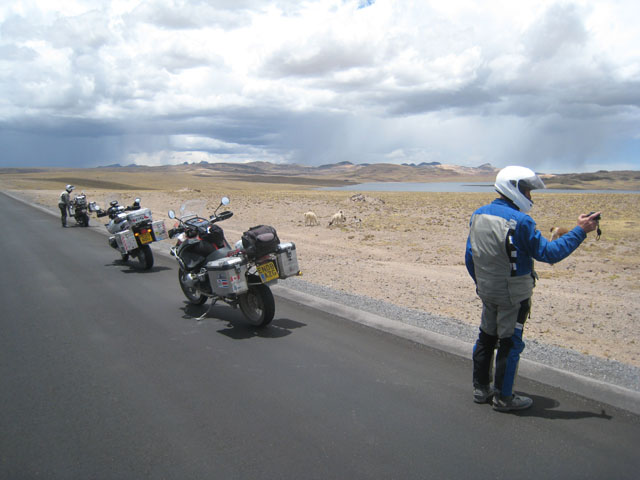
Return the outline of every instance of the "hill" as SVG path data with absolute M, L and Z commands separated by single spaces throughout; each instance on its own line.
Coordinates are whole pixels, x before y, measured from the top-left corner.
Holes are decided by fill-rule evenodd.
M 224 175 L 228 177 L 240 176 L 246 181 L 248 175 L 255 181 L 270 183 L 284 183 L 328 185 L 344 185 L 371 182 L 430 182 L 437 181 L 492 180 L 498 170 L 488 164 L 477 167 L 466 167 L 451 165 L 436 164 L 404 165 L 382 163 L 378 164 L 354 164 L 350 162 L 344 162 L 323 165 L 315 167 L 296 164 L 275 164 L 267 162 L 252 162 L 243 164 L 227 163 L 205 163 L 160 167 L 175 171 L 188 172 L 202 176 Z
M 612 171 L 600 170 L 600 171 L 589 173 L 578 173 L 547 175 L 542 175 L 545 185 L 549 188 L 574 189 L 578 190 L 587 189 L 595 189 L 640 190 L 640 171 L 632 171 L 628 170 L 620 171 Z
M 233 163 L 215 163 L 202 162 L 195 164 L 153 166 L 133 165 L 121 166 L 117 164 L 86 169 L 40 168 L 0 168 L 0 175 L 24 175 L 42 179 L 49 177 L 49 181 L 60 181 L 61 175 L 68 179 L 77 174 L 86 179 L 90 177 L 102 184 L 126 179 L 123 174 L 143 175 L 148 174 L 178 174 L 205 179 L 209 178 L 234 181 L 304 186 L 343 186 L 374 182 L 493 182 L 499 169 L 488 163 L 473 167 L 437 163 L 405 164 L 355 164 L 348 162 L 311 166 L 296 164 L 279 164 L 267 162 Z M 549 189 L 625 190 L 640 191 L 640 171 L 601 171 L 586 173 L 550 174 L 539 172 Z M 54 179 L 50 174 L 57 174 Z

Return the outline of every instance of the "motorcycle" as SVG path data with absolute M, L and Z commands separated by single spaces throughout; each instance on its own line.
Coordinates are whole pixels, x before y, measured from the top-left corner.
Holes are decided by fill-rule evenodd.
M 126 262 L 130 256 L 136 258 L 140 267 L 147 270 L 153 266 L 154 260 L 150 244 L 155 241 L 160 241 L 167 238 L 167 233 L 163 220 L 153 221 L 151 210 L 140 206 L 140 198 L 136 198 L 133 205 L 125 207 L 119 204 L 118 200 L 111 201 L 108 209 L 104 211 L 97 204 L 92 207 L 97 209 L 97 217 L 109 216 L 110 221 L 105 226 L 111 235 L 108 239 L 109 245 L 120 252 L 122 261 Z
M 169 230 L 169 238 L 177 237 L 177 242 L 170 252 L 176 259 L 179 265 L 178 280 L 183 293 L 191 304 L 202 305 L 211 297 L 212 301 L 209 310 L 220 300 L 235 308 L 239 307 L 246 319 L 255 327 L 264 327 L 272 321 L 275 313 L 275 301 L 270 288 L 277 280 L 300 274 L 294 243 L 281 243 L 272 227 L 261 226 L 253 228 L 243 234 L 243 238 L 232 247 L 225 238 L 223 230 L 216 223 L 233 217 L 232 211 L 217 211 L 230 203 L 228 197 L 222 197 L 220 204 L 209 218 L 200 217 L 197 211 L 203 211 L 205 203 L 201 201 L 190 201 L 181 206 L 179 218 L 172 209 L 168 213 L 170 218 L 177 220 L 175 228 Z M 256 235 L 252 234 L 262 230 L 269 230 Z
M 88 208 L 86 195 L 83 193 L 79 195 L 76 195 L 69 206 L 69 211 L 70 215 L 74 217 L 77 224 L 83 227 L 89 227 L 89 215 L 90 209 Z

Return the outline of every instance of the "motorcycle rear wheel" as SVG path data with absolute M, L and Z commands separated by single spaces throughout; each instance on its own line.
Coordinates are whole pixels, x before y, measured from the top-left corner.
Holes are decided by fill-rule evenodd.
M 139 265 L 142 269 L 147 270 L 151 269 L 154 263 L 153 254 L 151 249 L 149 245 L 144 245 L 138 249 L 136 257 Z
M 243 294 L 238 297 L 240 309 L 250 323 L 257 327 L 263 327 L 269 324 L 273 319 L 275 312 L 275 303 L 273 295 L 270 289 L 267 285 L 253 285 L 249 287 L 248 292 Z
M 186 286 L 183 282 L 183 276 L 187 274 L 180 268 L 178 272 L 179 276 L 179 283 L 182 290 L 185 296 L 191 304 L 198 305 L 202 305 L 207 299 L 206 295 L 199 294 L 195 288 Z

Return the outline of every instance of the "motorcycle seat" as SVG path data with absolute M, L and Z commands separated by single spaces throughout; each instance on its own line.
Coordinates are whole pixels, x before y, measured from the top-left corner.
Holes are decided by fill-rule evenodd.
M 199 268 L 203 265 L 210 261 L 226 257 L 227 253 L 232 250 L 227 247 L 220 248 L 216 250 L 214 246 L 208 243 L 193 239 L 189 239 L 179 247 L 178 254 L 183 261 L 187 269 L 192 270 Z
M 221 258 L 225 258 L 227 255 L 231 250 L 231 249 L 227 247 L 223 247 L 211 252 L 206 258 L 206 262 L 204 263 L 207 263 L 211 261 L 217 260 Z

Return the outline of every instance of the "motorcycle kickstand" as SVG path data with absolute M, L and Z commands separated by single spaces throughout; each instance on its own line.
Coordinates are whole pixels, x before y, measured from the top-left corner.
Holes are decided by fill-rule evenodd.
M 206 312 L 201 315 L 200 317 L 196 318 L 197 321 L 201 321 L 208 316 L 208 315 L 215 305 L 217 301 L 217 298 L 214 298 L 210 304 L 209 307 Z

